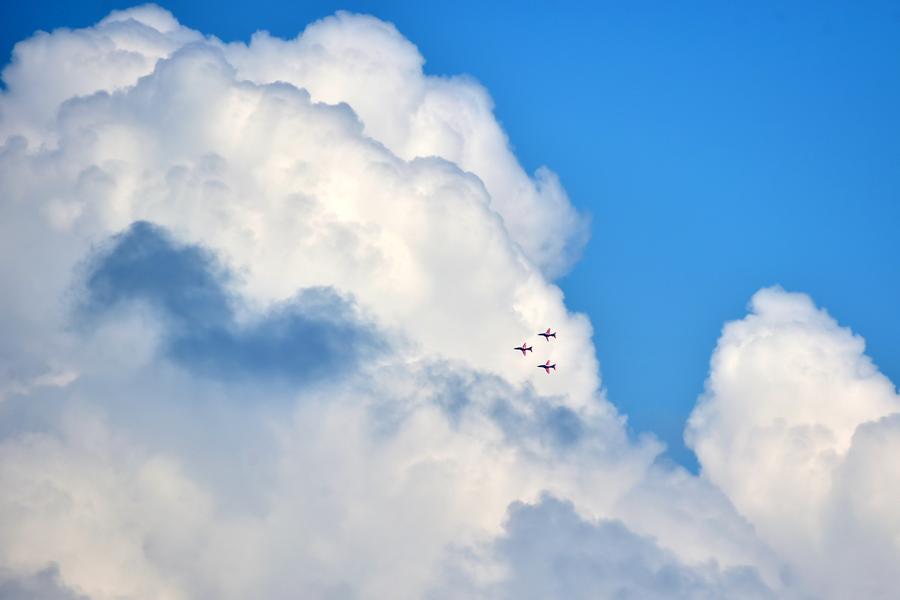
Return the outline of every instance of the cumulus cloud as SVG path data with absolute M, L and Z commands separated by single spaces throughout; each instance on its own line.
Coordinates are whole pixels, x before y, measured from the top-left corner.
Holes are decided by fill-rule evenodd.
M 656 461 L 663 447 L 651 436 L 632 437 L 602 389 L 589 320 L 567 310 L 552 279 L 573 264 L 587 228 L 551 171 L 524 174 L 496 121 L 487 92 L 472 79 L 425 76 L 421 54 L 391 24 L 344 12 L 312 24 L 292 41 L 258 33 L 248 44 L 226 43 L 184 27 L 164 9 L 146 6 L 113 13 L 91 28 L 40 33 L 18 44 L 3 75 L 7 88 L 0 96 L 0 280 L 0 589 L 90 598 L 475 597 L 566 596 L 637 597 L 787 597 L 865 591 L 868 596 L 889 595 L 896 585 L 897 543 L 895 390 L 863 354 L 862 342 L 801 296 L 774 289 L 756 295 L 748 319 L 727 325 L 713 358 L 709 383 L 687 431 L 704 469 L 700 478 Z M 541 347 L 561 368 L 549 378 L 510 346 L 552 324 L 559 339 Z
M 714 562 L 691 567 L 684 565 L 672 554 L 663 550 L 651 539 L 639 537 L 618 521 L 591 522 L 580 517 L 570 504 L 545 495 L 536 505 L 516 503 L 510 507 L 503 534 L 492 543 L 488 553 L 503 569 L 497 581 L 486 588 L 471 590 L 492 598 L 570 598 L 574 599 L 605 598 L 775 598 L 753 569 L 733 568 L 722 571 Z M 449 584 L 458 590 L 461 583 L 451 579 Z
M 712 359 L 706 391 L 690 419 L 687 438 L 702 464 L 703 474 L 723 490 L 769 544 L 820 594 L 838 597 L 891 597 L 900 592 L 896 571 L 900 536 L 892 525 L 900 515 L 894 501 L 889 510 L 881 498 L 897 497 L 896 462 L 881 453 L 896 445 L 896 418 L 900 413 L 900 400 L 893 385 L 864 353 L 864 341 L 814 305 L 808 296 L 773 288 L 761 290 L 752 298 L 749 317 L 726 325 Z

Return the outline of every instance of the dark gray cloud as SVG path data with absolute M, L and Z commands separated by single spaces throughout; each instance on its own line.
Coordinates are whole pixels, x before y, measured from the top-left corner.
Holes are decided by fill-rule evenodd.
M 30 576 L 14 576 L 0 569 L 0 600 L 87 600 L 86 596 L 78 594 L 63 584 L 56 566 L 52 565 Z
M 514 397 L 511 389 L 507 397 L 497 398 L 490 409 L 490 414 L 510 441 L 525 438 L 539 440 L 548 446 L 562 449 L 577 445 L 583 437 L 586 425 L 574 411 L 566 407 L 552 404 L 552 398 L 531 397 L 526 395 L 533 406 L 533 414 L 525 414 L 515 408 L 508 398 Z
M 541 396 L 530 386 L 514 387 L 501 377 L 477 371 L 461 369 L 458 365 L 444 361 L 434 361 L 423 365 L 420 375 L 423 379 L 422 389 L 429 389 L 429 400 L 441 408 L 453 423 L 458 423 L 464 413 L 468 410 L 484 410 L 494 420 L 510 441 L 514 443 L 525 439 L 540 442 L 548 447 L 560 449 L 576 446 L 584 436 L 585 430 L 589 427 L 575 411 L 556 403 L 557 397 Z M 522 404 L 529 406 L 527 411 L 522 410 Z
M 85 283 L 86 294 L 80 312 L 90 322 L 123 305 L 138 302 L 151 306 L 166 322 L 165 349 L 167 357 L 190 370 L 216 378 L 274 377 L 296 383 L 311 381 L 353 368 L 363 359 L 385 350 L 386 345 L 375 327 L 363 319 L 354 303 L 328 287 L 307 288 L 248 323 L 237 322 L 236 311 L 239 300 L 227 291 L 227 285 L 234 277 L 216 259 L 213 254 L 199 246 L 178 244 L 162 228 L 146 222 L 136 222 L 90 260 Z
M 754 568 L 721 568 L 713 563 L 697 566 L 684 565 L 671 553 L 659 547 L 654 540 L 636 535 L 619 521 L 605 520 L 594 522 L 583 520 L 571 504 L 545 495 L 538 504 L 532 505 L 516 502 L 510 506 L 504 535 L 493 544 L 493 553 L 509 568 L 507 577 L 488 593 L 488 597 L 525 599 L 534 598 L 598 599 L 747 598 L 774 598 Z

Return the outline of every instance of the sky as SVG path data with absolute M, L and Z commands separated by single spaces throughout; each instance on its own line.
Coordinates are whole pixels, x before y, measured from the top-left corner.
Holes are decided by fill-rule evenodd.
M 227 40 L 246 40 L 259 28 L 288 38 L 309 22 L 341 9 L 374 14 L 395 24 L 426 56 L 425 72 L 437 75 L 471 74 L 491 92 L 496 114 L 527 172 L 545 164 L 558 173 L 574 205 L 592 216 L 591 237 L 582 259 L 560 283 L 570 308 L 588 313 L 597 332 L 597 350 L 611 400 L 627 415 L 634 432 L 652 431 L 667 443 L 671 459 L 696 470 L 696 461 L 681 439 L 686 418 L 703 388 L 709 356 L 725 320 L 739 317 L 755 289 L 774 284 L 811 294 L 843 322 L 864 335 L 875 362 L 894 380 L 900 379 L 900 267 L 897 228 L 900 217 L 900 49 L 900 11 L 889 1 L 851 5 L 841 2 L 765 3 L 751 7 L 703 1 L 687 5 L 594 3 L 589 7 L 459 2 L 427 6 L 401 2 L 307 2 L 296 4 L 263 1 L 229 4 L 227 10 L 211 10 L 202 2 L 164 2 L 185 24 Z M 2 24 L 2 56 L 9 57 L 13 44 L 36 30 L 89 24 L 128 2 L 32 2 L 7 7 Z
M 740 7 L 717 3 L 563 6 L 548 4 L 264 3 L 228 5 L 35 2 L 2 9 L 0 51 L 6 59 L 0 104 L 0 371 L 0 597 L 293 597 L 491 598 L 568 597 L 892 598 L 900 594 L 900 395 L 898 224 L 900 220 L 900 11 L 888 4 L 777 3 Z M 524 358 L 511 349 L 525 337 L 536 351 Z M 548 356 L 560 369 L 548 375 L 535 366 Z M 548 325 L 560 333 L 552 342 L 535 336 Z

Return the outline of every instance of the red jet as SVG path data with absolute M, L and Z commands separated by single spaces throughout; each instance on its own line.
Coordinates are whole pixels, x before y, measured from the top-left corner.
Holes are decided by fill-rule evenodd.
M 546 332 L 539 333 L 538 335 L 545 337 L 545 340 L 548 341 L 550 337 L 556 338 L 556 332 L 551 332 L 551 328 L 547 328 Z
M 525 354 L 526 356 L 526 351 L 530 351 L 534 352 L 531 346 L 526 346 L 526 342 L 524 340 L 523 343 L 520 347 L 515 347 L 514 350 L 518 350 L 522 352 L 524 358 Z
M 549 375 L 550 368 L 551 369 L 556 370 L 556 365 L 555 363 L 551 365 L 549 359 L 548 359 L 545 364 L 539 365 L 537 365 L 538 368 L 542 368 L 545 369 L 545 373 Z

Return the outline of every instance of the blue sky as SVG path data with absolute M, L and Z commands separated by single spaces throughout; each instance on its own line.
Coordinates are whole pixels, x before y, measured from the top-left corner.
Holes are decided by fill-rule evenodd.
M 429 74 L 470 73 L 488 88 L 517 155 L 529 172 L 544 163 L 558 173 L 574 204 L 593 215 L 592 239 L 581 262 L 561 283 L 570 308 L 587 312 L 593 321 L 601 367 L 610 398 L 630 419 L 634 431 L 654 431 L 669 445 L 674 460 L 692 467 L 694 460 L 681 441 L 684 422 L 702 388 L 710 357 L 723 322 L 743 316 L 748 299 L 759 287 L 774 284 L 809 293 L 817 303 L 866 339 L 869 353 L 888 378 L 900 381 L 900 246 L 896 234 L 900 220 L 900 9 L 892 3 L 792 2 L 739 7 L 716 3 L 600 3 L 589 9 L 534 3 L 495 5 L 463 1 L 425 7 L 401 2 L 309 2 L 301 4 L 260 1 L 227 6 L 197 2 L 160 2 L 185 25 L 227 39 L 247 39 L 257 28 L 292 37 L 310 21 L 343 8 L 389 19 L 423 52 Z M 91 25 L 113 9 L 134 4 L 115 2 L 34 2 L 3 9 L 1 51 L 7 58 L 13 43 L 39 28 Z

